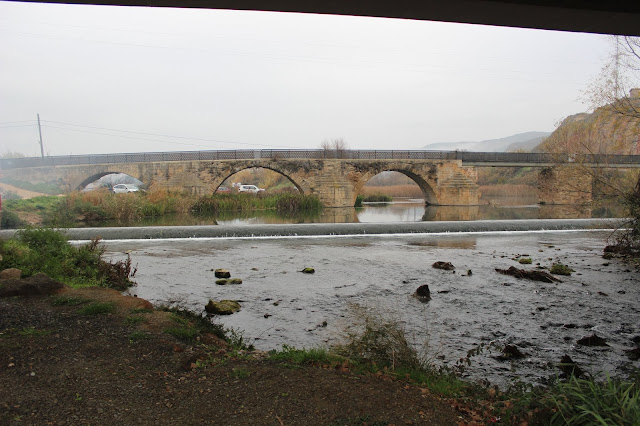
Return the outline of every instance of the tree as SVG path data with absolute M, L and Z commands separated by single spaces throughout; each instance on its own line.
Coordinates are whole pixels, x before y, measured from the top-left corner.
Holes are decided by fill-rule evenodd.
M 335 158 L 343 158 L 345 151 L 349 149 L 348 144 L 343 138 L 338 138 L 330 140 L 327 139 L 323 140 L 320 145 L 321 149 L 325 151 L 325 156 L 329 156 L 331 157 L 335 155 Z
M 610 36 L 611 51 L 599 74 L 589 85 L 584 93 L 587 102 L 592 109 L 611 104 L 616 113 L 640 118 L 640 37 L 622 36 Z
M 637 123 L 640 118 L 640 37 L 620 36 L 611 36 L 612 49 L 598 77 L 591 82 L 585 93 L 587 100 L 592 108 L 608 107 L 616 114 L 629 117 Z M 631 254 L 635 257 L 640 257 L 640 176 L 634 188 L 622 195 L 628 210 L 630 219 L 626 226 L 626 231 L 619 234 L 614 244 L 607 247 L 605 251 Z M 636 154 L 640 149 L 640 124 L 636 124 Z

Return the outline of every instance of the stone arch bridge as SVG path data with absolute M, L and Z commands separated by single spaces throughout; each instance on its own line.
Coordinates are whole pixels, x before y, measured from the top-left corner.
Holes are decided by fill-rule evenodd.
M 640 156 L 606 156 L 607 158 L 578 158 L 571 156 L 560 158 L 546 154 L 512 153 L 479 153 L 435 151 L 345 151 L 303 150 L 244 150 L 240 151 L 211 151 L 117 154 L 6 159 L 0 160 L 0 170 L 4 176 L 33 183 L 56 181 L 68 190 L 77 190 L 105 175 L 113 173 L 124 173 L 136 178 L 148 185 L 174 190 L 184 190 L 201 195 L 213 193 L 228 177 L 244 169 L 258 167 L 275 171 L 287 177 L 301 193 L 317 195 L 326 207 L 340 207 L 353 206 L 357 195 L 370 178 L 383 171 L 397 171 L 411 178 L 421 189 L 427 204 L 440 205 L 477 205 L 479 201 L 476 166 L 502 167 L 533 166 L 542 168 L 540 183 L 540 201 L 552 204 L 572 204 L 591 200 L 591 179 L 577 164 L 595 167 L 640 167 Z M 575 182 L 580 182 L 580 188 L 575 188 Z

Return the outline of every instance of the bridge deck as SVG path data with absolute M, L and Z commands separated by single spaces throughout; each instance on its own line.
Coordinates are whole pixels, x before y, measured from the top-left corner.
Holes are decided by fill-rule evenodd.
M 9 169 L 33 167 L 103 164 L 163 162 L 170 161 L 205 161 L 271 159 L 330 159 L 353 160 L 461 160 L 464 166 L 493 167 L 549 167 L 561 164 L 577 164 L 591 167 L 640 168 L 640 155 L 584 154 L 513 153 L 492 152 L 402 150 L 273 150 L 262 150 L 181 151 L 167 152 L 124 153 L 16 158 L 0 158 L 0 169 Z

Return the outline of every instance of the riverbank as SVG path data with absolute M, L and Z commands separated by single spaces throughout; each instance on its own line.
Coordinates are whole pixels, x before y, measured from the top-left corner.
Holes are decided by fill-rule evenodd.
M 3 314 L 0 318 L 0 423 L 8 425 L 29 424 L 252 424 L 268 425 L 419 424 L 451 425 L 473 421 L 470 411 L 453 409 L 452 402 L 440 399 L 427 390 L 383 374 L 355 374 L 344 364 L 309 366 L 271 360 L 263 353 L 239 350 L 209 333 L 198 333 L 189 341 L 180 340 L 166 331 L 185 326 L 186 321 L 170 313 L 152 310 L 142 299 L 122 296 L 111 290 L 95 288 L 66 290 L 53 296 L 1 298 L 0 305 Z M 113 308 L 93 313 L 86 308 L 97 304 Z M 463 407 L 462 401 L 454 406 Z

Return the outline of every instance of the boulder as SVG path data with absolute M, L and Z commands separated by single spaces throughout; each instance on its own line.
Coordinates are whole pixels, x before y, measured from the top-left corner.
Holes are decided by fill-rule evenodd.
M 518 347 L 514 345 L 506 344 L 502 350 L 502 354 L 497 357 L 497 359 L 503 361 L 523 358 L 527 356 L 526 354 L 520 351 Z
M 216 269 L 214 273 L 216 278 L 230 278 L 231 276 L 230 272 L 228 270 L 224 269 Z
M 450 271 L 455 269 L 455 268 L 453 264 L 449 262 L 438 261 L 434 263 L 433 263 L 432 267 L 438 269 L 440 269 Z
M 556 366 L 561 370 L 565 377 L 573 376 L 577 377 L 581 377 L 585 376 L 584 371 L 567 355 L 565 355 L 561 358 L 560 363 Z
M 29 296 L 56 294 L 66 286 L 62 283 L 54 280 L 42 273 L 40 273 L 31 277 L 23 279 L 5 279 L 0 286 L 0 297 Z
M 22 272 L 20 269 L 14 268 L 7 268 L 9 269 L 5 269 L 0 272 L 0 279 L 20 279 L 22 276 Z
M 430 291 L 429 286 L 425 284 L 426 285 L 422 285 L 415 290 L 414 296 L 419 300 L 423 302 L 427 302 L 431 300 Z
M 595 333 L 590 336 L 586 336 L 578 340 L 577 343 L 578 344 L 586 346 L 609 346 L 604 339 L 598 336 Z
M 512 266 L 505 270 L 496 268 L 495 270 L 499 273 L 516 277 L 517 278 L 523 278 L 536 281 L 547 282 L 545 283 L 562 282 L 550 274 L 546 272 L 538 270 L 527 270 L 515 268 L 516 267 Z
M 242 308 L 238 302 L 230 300 L 223 300 L 219 301 L 209 300 L 208 304 L 205 307 L 205 311 L 210 314 L 221 315 L 230 315 L 237 312 Z
M 219 279 L 214 282 L 219 285 L 236 284 L 242 284 L 242 279 L 236 278 L 226 278 L 222 279 Z

